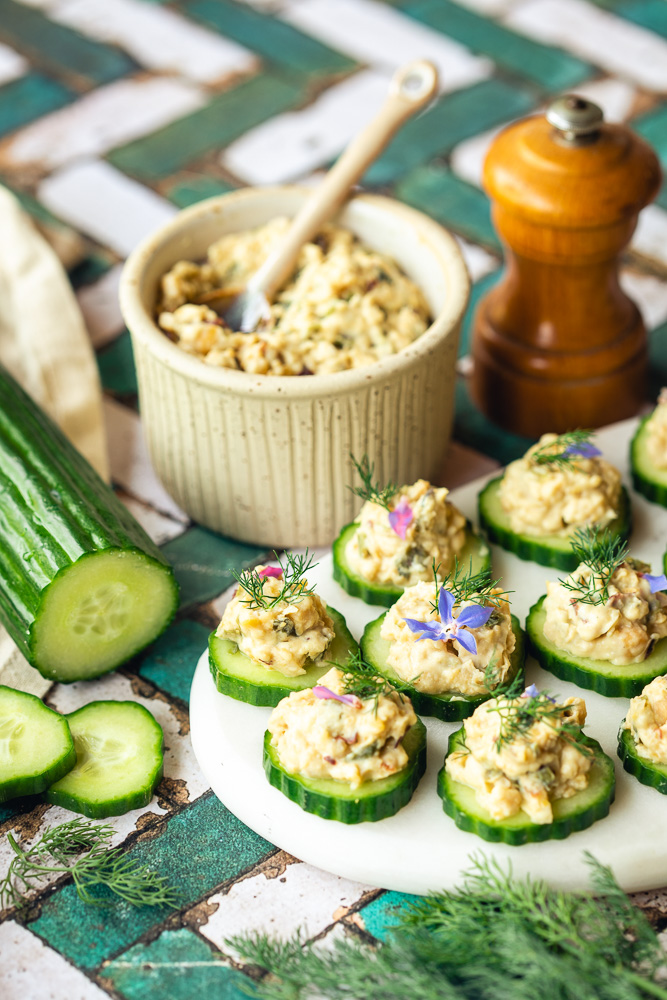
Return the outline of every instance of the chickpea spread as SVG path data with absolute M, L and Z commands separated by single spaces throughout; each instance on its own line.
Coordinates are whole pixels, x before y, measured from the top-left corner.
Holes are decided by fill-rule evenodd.
M 658 405 L 647 421 L 646 427 L 648 435 L 647 440 L 647 452 L 650 460 L 657 469 L 667 469 L 667 388 L 663 388 L 658 398 Z
M 355 788 L 362 783 L 384 778 L 404 769 L 409 757 L 400 742 L 417 719 L 409 699 L 395 692 L 364 700 L 348 695 L 343 702 L 333 697 L 318 697 L 316 692 L 328 689 L 329 695 L 344 695 L 343 673 L 334 667 L 320 679 L 318 687 L 294 693 L 281 701 L 271 714 L 268 728 L 282 765 L 287 771 L 313 778 L 331 778 L 348 782 Z
M 640 695 L 632 699 L 622 728 L 630 730 L 635 743 L 637 754 L 641 757 L 660 764 L 667 764 L 667 676 L 658 676 L 645 687 Z
M 206 364 L 259 374 L 296 375 L 331 373 L 366 366 L 403 349 L 423 333 L 430 324 L 429 309 L 422 293 L 392 259 L 365 246 L 348 230 L 326 224 L 317 238 L 302 247 L 293 276 L 277 295 L 267 316 L 253 333 L 234 332 L 206 302 L 212 302 L 219 288 L 239 292 L 288 229 L 290 219 L 278 218 L 259 229 L 225 236 L 209 247 L 207 263 L 180 261 L 162 277 L 157 307 L 158 323 L 183 350 L 202 359 Z
M 585 701 L 580 698 L 568 698 L 546 717 L 538 718 L 528 728 L 498 747 L 497 743 L 501 730 L 503 712 L 512 707 L 521 708 L 522 698 L 510 700 L 499 698 L 481 704 L 465 723 L 465 749 L 451 753 L 445 761 L 446 772 L 455 780 L 475 790 L 478 803 L 497 821 L 513 816 L 523 810 L 534 823 L 545 824 L 553 821 L 552 800 L 570 797 L 587 787 L 592 755 L 582 751 L 563 729 L 564 725 L 582 727 L 586 717 Z

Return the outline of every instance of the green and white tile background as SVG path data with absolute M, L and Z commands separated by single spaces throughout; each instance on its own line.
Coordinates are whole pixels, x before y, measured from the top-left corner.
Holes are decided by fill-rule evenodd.
M 147 705 L 164 727 L 167 748 L 165 778 L 153 804 L 112 822 L 129 854 L 168 874 L 184 893 L 176 913 L 84 906 L 68 883 L 45 884 L 25 912 L 0 914 L 0 994 L 3 1000 L 192 997 L 210 988 L 218 998 L 239 998 L 248 976 L 224 943 L 229 935 L 249 928 L 288 933 L 300 926 L 311 937 L 384 935 L 405 899 L 327 875 L 284 854 L 246 828 L 211 795 L 191 753 L 187 705 L 191 674 L 232 582 L 231 572 L 262 556 L 259 548 L 228 541 L 192 525 L 166 494 L 151 471 L 141 434 L 130 343 L 118 309 L 117 291 L 121 262 L 140 238 L 187 204 L 241 185 L 316 180 L 379 102 L 395 65 L 425 55 L 441 68 L 439 102 L 404 129 L 364 179 L 368 187 L 385 191 L 431 214 L 459 236 L 475 284 L 461 351 L 455 439 L 445 476 L 452 486 L 517 456 L 527 442 L 490 426 L 469 402 L 465 382 L 470 321 L 474 304 L 500 273 L 500 251 L 479 180 L 484 153 L 497 128 L 542 106 L 555 94 L 574 89 L 601 103 L 609 120 L 630 121 L 667 162 L 667 2 L 655 0 L 173 0 L 0 0 L 0 181 L 15 191 L 68 267 L 96 351 L 103 384 L 113 479 L 120 495 L 173 562 L 183 590 L 177 621 L 148 652 L 111 677 L 86 685 L 53 688 L 47 699 L 65 712 L 95 698 L 133 698 Z M 667 381 L 667 192 L 644 212 L 624 267 L 623 282 L 640 304 L 650 329 L 653 388 Z M 0 806 L 0 834 L 12 830 L 25 843 L 67 816 L 62 809 L 25 802 Z M 667 892 L 636 897 L 656 919 L 667 923 Z M 9 860 L 5 837 L 0 839 L 0 872 Z

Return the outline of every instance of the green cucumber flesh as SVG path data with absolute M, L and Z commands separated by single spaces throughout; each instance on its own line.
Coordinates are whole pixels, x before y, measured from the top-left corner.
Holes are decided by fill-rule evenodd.
M 408 755 L 408 761 L 404 769 L 386 778 L 364 782 L 355 789 L 348 782 L 331 779 L 314 779 L 291 773 L 283 768 L 269 732 L 265 732 L 264 747 L 264 767 L 269 782 L 304 810 L 323 818 L 351 824 L 367 821 L 378 821 L 393 815 L 409 802 L 426 768 L 426 727 L 418 720 L 403 738 L 403 746 Z
M 76 762 L 76 752 L 68 724 L 65 718 L 47 706 L 36 696 L 5 686 L 0 686 L 0 803 L 16 797 L 37 794 L 62 777 L 74 767 Z
M 469 717 L 476 707 L 488 699 L 492 694 L 472 698 L 456 692 L 438 695 L 421 692 L 410 684 L 402 688 L 411 700 L 417 714 L 432 716 L 447 721 L 456 721 Z M 384 639 L 379 635 L 386 613 L 367 625 L 360 643 L 363 657 L 375 671 L 392 683 L 406 684 L 387 662 L 390 646 L 389 640 Z M 515 648 L 511 656 L 511 670 L 508 680 L 523 672 L 525 656 L 523 632 L 517 618 L 512 614 L 512 627 L 515 637 Z
M 585 789 L 568 798 L 557 799 L 552 802 L 553 822 L 546 824 L 534 823 L 523 810 L 513 816 L 499 820 L 494 819 L 479 803 L 474 789 L 452 779 L 443 766 L 438 775 L 438 793 L 442 800 L 444 810 L 462 830 L 473 833 L 487 841 L 504 843 L 513 846 L 553 839 L 563 839 L 573 833 L 587 828 L 607 815 L 615 795 L 614 762 L 605 754 L 597 741 L 586 737 L 585 742 L 594 752 L 595 758 L 589 773 L 589 784 Z M 465 737 L 464 726 L 450 736 L 448 754 L 459 748 Z
M 523 560 L 532 561 L 538 564 L 571 571 L 576 569 L 579 561 L 572 550 L 569 535 L 532 535 L 515 533 L 510 526 L 510 520 L 500 501 L 499 493 L 502 477 L 497 477 L 489 482 L 479 495 L 478 503 L 480 523 L 485 530 L 490 541 L 511 552 Z M 631 530 L 631 505 L 627 490 L 622 486 L 621 491 L 618 517 L 608 525 L 609 531 L 614 535 L 627 540 Z
M 366 580 L 352 569 L 347 558 L 346 547 L 359 526 L 357 522 L 352 522 L 344 527 L 333 545 L 333 577 L 350 596 L 357 597 L 369 604 L 391 607 L 401 595 L 405 588 L 391 584 L 383 584 Z M 464 547 L 458 555 L 459 563 L 466 571 L 471 563 L 473 574 L 491 567 L 490 550 L 484 539 L 468 526 Z
M 149 711 L 135 702 L 95 701 L 67 716 L 76 751 L 76 765 L 69 773 L 49 787 L 44 796 L 46 801 L 96 819 L 117 815 L 145 806 L 150 802 L 163 773 L 163 736 L 161 728 Z
M 630 454 L 630 461 L 634 488 L 651 501 L 661 505 L 667 507 L 667 468 L 657 468 L 652 462 L 648 453 L 648 440 L 649 436 L 647 426 L 650 415 L 641 421 L 631 443 Z
M 560 649 L 544 636 L 545 611 L 543 605 L 546 598 L 542 597 L 531 609 L 526 621 L 526 631 L 529 651 L 543 668 L 563 680 L 574 683 L 580 687 L 594 691 L 606 697 L 633 697 L 641 693 L 645 685 L 657 676 L 667 673 L 667 638 L 658 641 L 650 655 L 643 662 L 619 665 L 603 660 L 581 657 Z
M 342 615 L 330 606 L 326 609 L 334 624 L 335 637 L 324 653 L 307 668 L 305 673 L 290 677 L 283 675 L 280 671 L 264 667 L 239 650 L 235 642 L 218 637 L 213 632 L 209 639 L 209 664 L 213 678 L 219 691 L 236 699 L 258 706 L 274 707 L 284 698 L 293 692 L 313 687 L 323 675 L 336 664 L 345 664 L 356 651 L 358 647 L 348 628 Z
M 662 764 L 640 756 L 637 751 L 636 743 L 630 730 L 621 728 L 618 741 L 618 755 L 626 771 L 635 777 L 643 784 L 653 788 L 663 794 L 667 794 L 667 764 Z

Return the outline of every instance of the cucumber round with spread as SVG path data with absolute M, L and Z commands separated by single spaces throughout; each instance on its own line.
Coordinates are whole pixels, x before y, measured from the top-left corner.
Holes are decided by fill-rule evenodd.
M 163 774 L 163 736 L 161 727 L 147 709 L 133 701 L 94 701 L 67 716 L 76 751 L 76 766 L 61 779 L 50 785 L 44 795 L 46 801 L 95 819 L 118 815 L 148 805 Z
M 472 698 L 463 694 L 451 693 L 437 695 L 422 692 L 404 682 L 387 662 L 390 645 L 389 641 L 381 637 L 380 632 L 383 621 L 386 616 L 386 612 L 366 626 L 360 645 L 364 659 L 376 672 L 392 683 L 401 685 L 401 690 L 407 694 L 417 714 L 432 716 L 447 721 L 458 721 L 471 715 L 477 706 L 491 697 L 492 693 Z M 523 674 L 525 656 L 524 635 L 517 618 L 512 614 L 512 628 L 515 638 L 515 648 L 511 656 L 511 671 L 507 680 L 513 679 L 518 674 Z
M 599 743 L 585 736 L 585 744 L 593 750 L 595 758 L 590 770 L 588 787 L 568 798 L 558 799 L 552 802 L 553 822 L 546 824 L 534 823 L 523 810 L 513 816 L 496 821 L 478 801 L 474 789 L 452 779 L 443 766 L 438 775 L 438 793 L 442 800 L 444 812 L 451 817 L 460 829 L 475 834 L 488 842 L 500 842 L 514 846 L 554 839 L 563 839 L 575 832 L 585 829 L 608 814 L 615 795 L 614 763 L 603 751 Z M 450 736 L 447 754 L 456 750 L 465 742 L 465 725 Z
M 667 673 L 667 638 L 658 641 L 650 655 L 643 662 L 618 665 L 605 660 L 581 657 L 560 649 L 544 636 L 544 624 L 546 616 L 543 596 L 531 609 L 526 621 L 526 632 L 529 651 L 543 668 L 559 678 L 608 697 L 633 697 L 641 693 L 646 684 L 657 676 Z
M 667 508 L 667 468 L 660 469 L 653 464 L 649 456 L 647 444 L 649 435 L 647 425 L 650 415 L 641 421 L 631 443 L 630 452 L 630 459 L 632 478 L 634 488 L 649 500 Z
M 368 581 L 352 569 L 347 558 L 347 546 L 359 526 L 357 522 L 352 522 L 344 527 L 333 545 L 333 577 L 347 593 L 368 603 L 391 607 L 401 595 L 405 588 L 399 586 Z M 458 555 L 459 564 L 466 571 L 471 564 L 473 575 L 491 567 L 491 558 L 489 546 L 484 539 L 473 531 L 469 524 L 466 530 L 466 540 L 463 548 Z
M 373 781 L 364 782 L 354 789 L 349 782 L 332 779 L 314 779 L 286 771 L 281 764 L 277 751 L 272 742 L 270 733 L 266 731 L 264 741 L 264 764 L 265 772 L 270 783 L 303 809 L 322 818 L 335 820 L 348 824 L 354 824 L 366 821 L 375 822 L 393 815 L 409 802 L 426 768 L 426 727 L 418 720 L 403 738 L 403 745 L 408 755 L 408 761 L 405 768 L 393 775 Z
M 236 699 L 257 706 L 275 707 L 283 698 L 294 692 L 314 686 L 322 676 L 336 664 L 344 665 L 358 650 L 358 646 L 351 634 L 342 615 L 328 605 L 327 612 L 333 621 L 335 634 L 330 646 L 301 674 L 289 677 L 277 670 L 264 667 L 239 650 L 237 644 L 230 640 L 220 638 L 213 632 L 209 639 L 209 664 L 213 678 L 219 691 Z
M 13 798 L 40 793 L 52 783 L 61 778 L 75 766 L 76 755 L 75 747 L 66 718 L 42 703 L 38 697 L 6 686 L 0 686 L 0 804 Z
M 497 477 L 489 482 L 479 495 L 478 502 L 480 524 L 485 530 L 490 541 L 511 552 L 523 560 L 570 571 L 576 569 L 579 561 L 572 550 L 569 536 L 540 535 L 536 536 L 514 532 L 510 526 L 510 520 L 500 501 L 499 492 L 502 477 Z M 607 526 L 612 535 L 627 539 L 631 531 L 631 505 L 629 496 L 625 487 L 621 487 L 618 517 Z
M 618 755 L 626 771 L 635 777 L 643 784 L 653 788 L 663 794 L 667 794 L 667 764 L 662 764 L 640 756 L 637 751 L 636 743 L 630 730 L 621 728 L 619 732 L 618 743 Z

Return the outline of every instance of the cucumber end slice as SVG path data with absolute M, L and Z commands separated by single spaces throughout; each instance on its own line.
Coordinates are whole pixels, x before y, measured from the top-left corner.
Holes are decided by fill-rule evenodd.
M 19 797 L 37 794 L 68 773 L 76 765 L 76 751 L 67 721 L 64 717 L 44 704 L 38 697 L 6 686 L 0 686 L 0 803 Z

